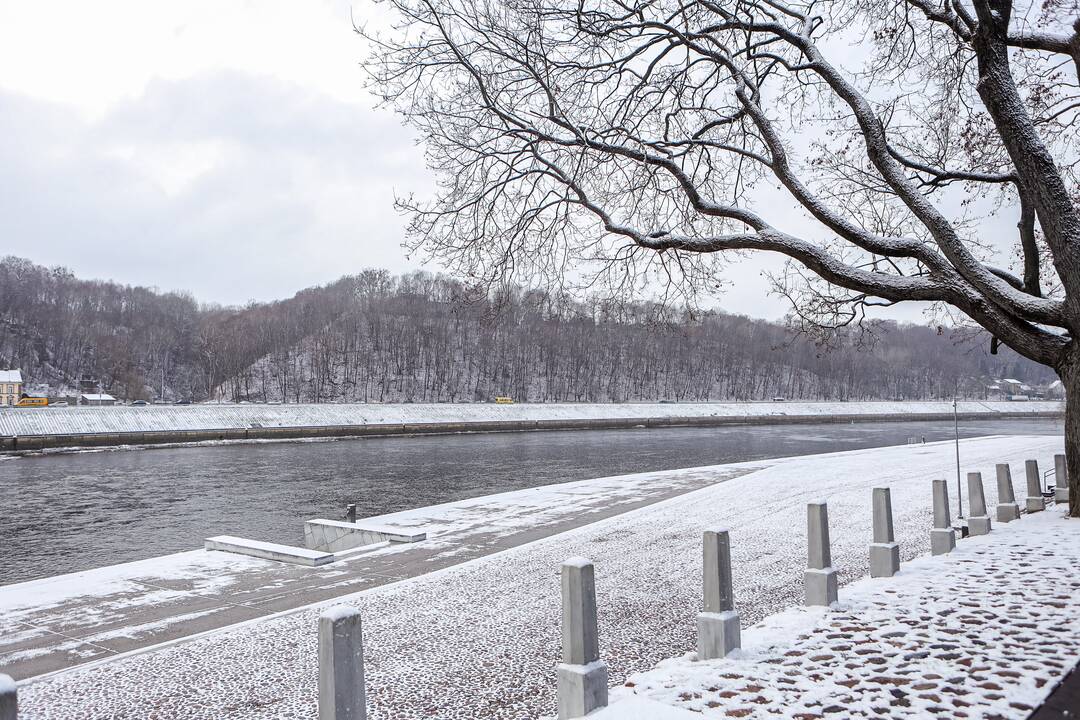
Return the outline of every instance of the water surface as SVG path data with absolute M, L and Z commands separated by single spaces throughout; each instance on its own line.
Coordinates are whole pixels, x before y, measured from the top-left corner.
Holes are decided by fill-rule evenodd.
M 205 537 L 226 534 L 301 545 L 303 521 L 316 517 L 339 518 L 349 502 L 356 502 L 360 516 L 371 516 L 504 491 L 603 476 L 900 444 L 913 437 L 930 441 L 953 438 L 952 422 L 877 423 L 569 431 L 357 439 L 318 442 L 239 444 L 45 455 L 0 461 L 0 491 L 4 500 L 0 528 L 0 585 L 197 548 Z M 995 434 L 1062 434 L 1061 420 L 1000 420 L 961 423 L 961 437 Z

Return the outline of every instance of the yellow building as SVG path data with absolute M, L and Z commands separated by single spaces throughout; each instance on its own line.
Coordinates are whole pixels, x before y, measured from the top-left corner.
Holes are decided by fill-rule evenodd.
M 19 400 L 22 394 L 23 380 L 19 369 L 12 370 L 0 370 L 0 407 L 7 406 L 14 406 Z

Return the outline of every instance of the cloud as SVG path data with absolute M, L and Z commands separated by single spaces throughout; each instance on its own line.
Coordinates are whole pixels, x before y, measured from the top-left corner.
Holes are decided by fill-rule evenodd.
M 81 274 L 193 291 L 199 298 L 229 303 L 288 296 L 300 288 L 372 265 L 399 270 L 409 267 L 400 249 L 404 221 L 391 209 L 394 192 L 426 191 L 432 184 L 419 150 L 394 116 L 275 79 L 227 69 L 177 80 L 153 79 L 139 96 L 116 104 L 98 119 L 87 120 L 67 108 L 13 93 L 0 93 L 0 181 L 0 228 L 5 238 L 5 251 L 50 264 L 65 263 Z
M 44 264 L 65 264 L 80 275 L 191 291 L 201 299 L 226 303 L 274 299 L 370 265 L 398 271 L 413 267 L 401 250 L 405 222 L 392 208 L 394 193 L 430 193 L 436 179 L 424 166 L 422 153 L 392 113 L 372 110 L 358 64 L 367 51 L 349 21 L 378 24 L 387 20 L 381 6 L 334 0 L 194 0 L 166 5 L 144 0 L 0 4 L 0 238 L 0 252 L 18 254 Z M 775 318 L 787 309 L 782 299 L 767 296 L 769 285 L 761 273 L 781 267 L 782 257 L 753 254 L 732 264 L 726 273 L 734 284 L 718 302 L 729 311 Z M 765 190 L 761 204 L 783 229 L 817 238 L 822 234 L 787 194 Z M 975 234 L 1005 250 L 1012 242 L 1014 220 L 1009 211 L 986 219 Z M 920 304 L 887 311 L 891 316 L 919 320 Z

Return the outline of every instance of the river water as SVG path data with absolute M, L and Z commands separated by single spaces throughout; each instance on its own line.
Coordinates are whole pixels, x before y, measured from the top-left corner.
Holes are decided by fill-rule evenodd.
M 356 502 L 361 518 L 510 490 L 594 477 L 901 444 L 914 437 L 931 441 L 953 438 L 952 422 L 874 423 L 544 432 L 354 439 L 332 441 L 220 445 L 57 454 L 0 460 L 0 585 L 198 548 L 205 537 L 226 534 L 301 545 L 303 521 L 317 517 L 338 518 L 348 503 Z M 961 423 L 961 437 L 997 434 L 1063 434 L 1061 420 L 999 420 Z

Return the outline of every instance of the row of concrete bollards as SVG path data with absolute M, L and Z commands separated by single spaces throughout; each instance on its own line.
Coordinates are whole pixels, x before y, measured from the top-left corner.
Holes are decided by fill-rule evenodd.
M 582 717 L 607 705 L 607 669 L 599 654 L 593 563 L 586 558 L 571 558 L 562 564 L 562 662 L 558 668 L 558 717 L 563 720 Z M 703 535 L 703 611 L 697 615 L 698 641 L 698 659 L 703 660 L 722 658 L 741 647 L 740 617 L 735 611 L 729 530 L 720 528 L 706 530 Z M 821 501 L 808 504 L 807 520 L 808 538 L 808 565 L 805 576 L 807 605 L 830 605 L 837 600 L 837 577 L 831 563 L 827 502 Z M 897 558 L 890 575 L 898 568 L 898 550 L 892 536 L 891 506 L 888 488 L 874 489 L 875 511 L 874 542 L 871 546 L 872 558 L 877 554 L 877 548 L 884 548 L 887 556 Z
M 946 480 L 935 480 L 933 484 L 934 526 L 931 532 L 932 554 L 939 555 L 951 552 L 955 547 L 956 538 L 950 515 Z M 979 536 L 991 533 L 992 523 L 987 507 L 981 472 L 972 472 L 967 475 L 970 512 L 967 522 L 967 531 L 970 536 Z M 1016 500 L 1011 473 L 1011 467 L 1007 464 L 997 464 L 996 469 L 996 478 L 998 501 L 995 511 L 996 520 L 1001 523 L 1007 523 L 1020 518 L 1020 507 Z M 1024 507 L 1026 513 L 1033 513 L 1045 510 L 1046 504 L 1037 459 L 1025 460 L 1026 492 Z M 1058 453 L 1055 457 L 1055 474 L 1054 497 L 1056 503 L 1068 503 L 1068 477 L 1064 455 Z
M 607 705 L 607 669 L 599 655 L 593 564 L 585 558 L 574 558 L 562 564 L 563 651 L 558 673 L 558 719 L 578 718 Z M 697 615 L 699 660 L 722 658 L 740 647 L 740 622 L 734 604 L 729 532 L 724 529 L 706 529 L 703 539 L 703 582 L 704 610 Z M 830 606 L 838 600 L 837 572 L 832 566 L 827 503 L 821 500 L 807 505 L 807 568 L 805 572 L 805 603 L 809 606 Z M 895 537 L 890 488 L 881 487 L 872 489 L 873 541 L 869 547 L 871 577 L 892 577 L 900 570 L 900 552 Z M 930 539 L 934 556 L 954 550 L 956 541 L 950 518 L 946 480 L 934 480 L 932 486 L 934 521 Z M 980 472 L 967 475 L 972 515 L 967 519 L 972 536 L 990 533 L 990 524 Z M 1013 491 L 1009 464 L 997 465 L 999 503 L 996 510 L 999 522 L 1008 522 L 1020 516 Z M 1026 461 L 1028 484 L 1027 512 L 1045 509 L 1036 460 Z M 1057 470 L 1055 497 L 1067 499 L 1067 479 L 1063 454 L 1054 457 Z
M 0 720 L 16 720 L 18 715 L 17 688 L 15 681 L 10 677 L 0 673 Z

